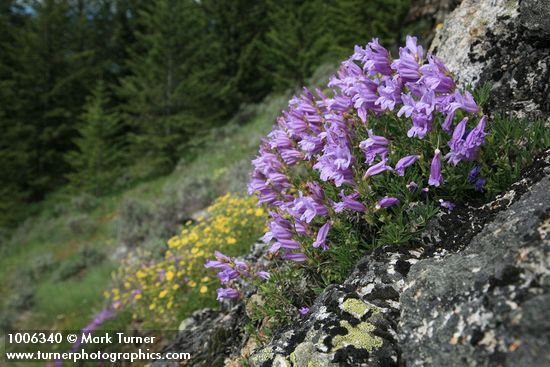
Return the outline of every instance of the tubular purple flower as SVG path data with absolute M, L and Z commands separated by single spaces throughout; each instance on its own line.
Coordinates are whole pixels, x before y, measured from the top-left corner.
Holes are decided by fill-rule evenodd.
M 296 233 L 298 233 L 300 235 L 309 235 L 309 232 L 307 223 L 304 222 L 299 220 L 295 220 L 295 227 Z
M 323 202 L 325 198 L 325 194 L 322 188 L 318 183 L 309 181 L 311 182 L 306 182 L 306 186 L 309 190 L 311 196 L 315 201 L 319 202 Z
M 215 260 L 209 260 L 205 263 L 204 267 L 207 268 L 213 268 L 226 269 L 230 269 L 230 265 L 224 262 Z
M 321 153 L 323 146 L 323 140 L 321 137 L 304 134 L 301 139 L 298 143 L 298 145 L 302 150 L 305 154 L 305 159 L 309 159 L 316 154 Z
M 415 82 L 419 80 L 421 76 L 419 63 L 423 57 L 423 50 L 422 46 L 418 46 L 416 37 L 407 36 L 406 41 L 406 47 L 399 49 L 400 58 L 394 61 L 391 66 L 395 70 L 396 70 L 404 81 L 411 82 Z
M 481 167 L 480 165 L 476 165 L 469 173 L 467 177 L 468 181 L 473 182 L 475 181 L 481 169 Z
M 428 65 L 424 65 L 420 67 L 420 71 L 421 71 L 423 75 L 420 81 L 426 84 L 428 88 L 433 90 L 439 93 L 450 93 L 456 89 L 456 85 L 444 63 L 436 57 L 432 55 L 428 55 Z
M 477 113 L 479 109 L 473 97 L 470 92 L 466 91 L 462 95 L 458 90 L 453 94 L 454 100 L 450 105 L 451 110 L 455 110 L 459 108 L 469 113 Z
M 412 165 L 419 159 L 419 155 L 411 155 L 402 158 L 398 161 L 395 167 L 395 170 L 399 176 L 404 176 L 406 168 Z
M 359 192 L 354 192 L 347 197 L 342 189 L 339 195 L 342 199 L 342 202 L 336 203 L 333 204 L 333 207 L 337 213 L 339 213 L 346 209 L 350 209 L 357 212 L 366 212 L 366 207 L 360 202 L 356 200 L 359 196 Z
M 456 205 L 453 203 L 452 202 L 443 200 L 444 199 L 439 199 L 440 205 L 440 206 L 449 210 L 449 211 L 453 211 L 455 209 Z
M 431 164 L 430 175 L 428 183 L 429 185 L 439 187 L 443 181 L 443 178 L 441 172 L 441 153 L 439 149 L 436 149 L 435 152 L 434 157 Z
M 304 196 L 302 194 L 298 198 L 297 197 L 289 208 L 289 213 L 295 217 L 309 224 L 316 216 L 324 216 L 328 215 L 328 211 L 326 207 L 313 199 L 312 197 Z
M 396 104 L 401 102 L 401 91 L 403 87 L 402 81 L 398 75 L 392 78 L 386 77 L 382 80 L 382 84 L 378 88 L 378 92 L 380 96 L 375 102 L 375 105 L 380 106 L 382 111 L 390 110 L 391 111 L 395 108 Z
M 304 157 L 301 152 L 293 148 L 281 148 L 279 150 L 282 158 L 285 163 L 290 166 L 294 165 L 298 162 L 304 159 Z
M 423 114 L 413 114 L 412 120 L 413 126 L 408 130 L 407 135 L 409 137 L 418 137 L 419 139 L 423 139 L 427 133 L 431 131 L 432 127 L 431 121 L 431 117 Z
M 315 248 L 321 247 L 325 251 L 329 249 L 328 245 L 326 244 L 326 240 L 328 233 L 330 230 L 332 225 L 332 221 L 329 221 L 323 225 L 320 229 L 314 242 L 312 246 Z
M 259 277 L 258 278 L 265 280 L 269 280 L 270 278 L 270 273 L 265 271 L 260 271 L 255 274 Z
M 218 273 L 217 275 L 223 285 L 229 282 L 231 282 L 230 281 L 239 277 L 239 272 L 233 269 L 229 268 L 226 269 Z
M 300 315 L 303 316 L 307 315 L 310 311 L 311 310 L 307 307 L 302 307 L 298 310 Z
M 320 172 L 320 178 L 324 181 L 334 180 L 335 186 L 340 187 L 343 183 L 352 183 L 352 172 L 349 167 L 353 161 L 353 157 L 348 146 L 342 145 L 329 144 L 325 146 L 323 155 L 319 157 L 318 162 L 312 167 Z
M 232 288 L 218 288 L 217 291 L 217 300 L 220 301 L 224 299 L 234 299 L 239 297 L 240 293 L 236 290 Z
M 475 185 L 475 190 L 481 192 L 485 191 L 484 190 L 484 186 L 486 182 L 486 180 L 484 177 L 480 177 L 480 178 L 476 180 Z
M 392 168 L 391 167 L 387 165 L 387 158 L 384 158 L 382 161 L 368 168 L 366 172 L 363 177 L 363 179 L 367 179 L 369 177 L 380 174 L 381 173 L 388 170 L 392 170 Z
M 307 256 L 303 253 L 299 252 L 286 252 L 283 256 L 284 259 L 290 260 L 296 262 L 300 262 L 298 263 L 304 262 L 307 260 Z
M 385 197 L 379 201 L 375 207 L 377 209 L 381 209 L 390 207 L 396 205 L 400 204 L 400 200 L 394 197 Z
M 465 139 L 464 138 L 466 127 L 465 119 L 456 127 L 452 137 L 448 144 L 451 150 L 445 157 L 451 164 L 456 165 L 462 160 L 471 161 L 477 159 L 479 148 L 484 142 L 486 133 L 485 134 L 486 116 L 483 116 L 476 127 L 469 133 Z
M 298 241 L 290 239 L 280 239 L 276 242 L 278 242 L 280 246 L 280 248 L 293 249 L 298 249 L 300 248 L 300 244 Z
M 441 126 L 444 131 L 446 132 L 450 132 L 452 127 L 452 125 L 455 115 L 455 111 L 450 111 L 452 112 L 447 113 L 445 118 L 444 121 Z
M 398 118 L 405 114 L 406 117 L 410 117 L 413 113 L 415 110 L 416 102 L 413 98 L 410 94 L 402 94 L 401 98 L 403 103 L 402 107 L 400 109 L 397 114 Z
M 369 138 L 365 140 L 360 142 L 359 147 L 363 152 L 365 156 L 365 163 L 369 164 L 373 163 L 377 155 L 379 155 L 383 158 L 388 157 L 389 151 L 387 147 L 390 143 L 388 139 L 382 136 L 378 136 L 373 134 L 372 130 L 368 130 Z

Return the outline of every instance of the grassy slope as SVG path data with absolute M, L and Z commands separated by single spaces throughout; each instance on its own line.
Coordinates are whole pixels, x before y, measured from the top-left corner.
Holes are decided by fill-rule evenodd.
M 125 200 L 132 200 L 147 204 L 154 204 L 158 198 L 169 193 L 170 189 L 184 183 L 190 177 L 208 177 L 218 189 L 241 187 L 245 182 L 233 182 L 231 167 L 239 162 L 248 161 L 255 155 L 259 141 L 269 131 L 276 115 L 283 108 L 286 98 L 280 96 L 255 107 L 250 123 L 240 126 L 234 122 L 227 127 L 215 132 L 207 145 L 199 150 L 197 156 L 192 162 L 180 164 L 172 174 L 142 183 L 129 190 L 100 198 L 94 209 L 86 213 L 73 205 L 65 203 L 59 215 L 60 202 L 52 199 L 46 202 L 40 214 L 30 219 L 17 230 L 10 242 L 0 247 L 0 315 L 17 320 L 12 324 L 19 329 L 77 329 L 83 327 L 104 304 L 102 292 L 108 285 L 111 273 L 117 266 L 109 256 L 98 265 L 88 267 L 61 281 L 54 278 L 60 267 L 76 260 L 82 248 L 95 249 L 107 255 L 118 249 L 117 230 L 120 207 Z M 7 306 L 26 289 L 34 294 L 33 302 L 27 311 L 21 312 L 22 307 Z M 23 274 L 32 273 L 36 264 L 45 258 L 51 266 L 43 270 L 37 270 L 38 274 L 31 282 L 25 282 Z M 81 218 L 83 224 L 75 228 L 68 224 L 76 218 Z M 158 243 L 164 242 L 167 238 L 159 238 Z

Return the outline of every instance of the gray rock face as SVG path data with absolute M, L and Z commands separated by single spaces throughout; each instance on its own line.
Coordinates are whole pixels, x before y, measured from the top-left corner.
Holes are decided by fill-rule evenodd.
M 550 114 L 550 0 L 463 0 L 460 6 L 447 17 L 443 26 L 437 33 L 430 49 L 440 57 L 463 84 L 479 85 L 489 81 L 493 87 L 489 108 L 493 111 L 505 110 L 513 112 L 520 117 L 548 118 Z
M 407 366 L 441 366 L 449 363 L 454 366 L 550 366 L 550 352 L 548 343 L 550 339 L 550 266 L 550 178 L 544 178 L 517 202 L 501 213 L 475 237 L 464 251 L 439 258 L 424 259 L 412 266 L 400 300 L 401 306 L 399 334 L 402 357 Z
M 252 367 L 283 366 L 526 366 L 550 366 L 550 309 L 545 302 L 550 301 L 550 177 L 544 175 L 550 165 L 550 150 L 511 190 L 495 200 L 479 208 L 468 208 L 464 212 L 445 215 L 426 230 L 425 245 L 421 248 L 385 247 L 367 254 L 358 264 L 344 283 L 327 288 L 317 299 L 309 316 L 274 338 L 272 343 L 255 351 L 249 361 Z
M 180 332 L 176 338 L 163 352 L 183 352 L 190 353 L 192 358 L 187 365 L 198 366 L 222 366 L 227 355 L 238 352 L 241 346 L 242 333 L 240 328 L 246 322 L 245 317 L 244 308 L 241 304 L 232 309 L 224 311 L 217 311 L 209 309 L 205 309 L 194 312 L 191 317 L 183 321 L 180 327 Z M 178 362 L 170 361 L 156 361 L 151 364 L 154 367 L 174 367 L 182 365 Z

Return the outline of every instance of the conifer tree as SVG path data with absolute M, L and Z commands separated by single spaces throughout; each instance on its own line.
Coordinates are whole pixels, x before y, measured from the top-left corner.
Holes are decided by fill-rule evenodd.
M 216 80 L 211 75 L 212 69 L 203 69 L 204 65 L 212 62 L 206 54 L 215 51 L 215 44 L 210 44 L 204 36 L 206 20 L 200 10 L 197 2 L 190 0 L 160 0 L 137 15 L 140 29 L 136 34 L 138 48 L 131 49 L 128 64 L 130 74 L 122 80 L 118 95 L 126 101 L 123 107 L 124 117 L 131 130 L 130 139 L 131 154 L 136 162 L 141 162 L 144 166 L 155 168 L 156 173 L 166 172 L 179 160 L 185 147 L 197 133 L 209 126 L 211 117 L 220 111 L 216 93 Z
M 77 149 L 66 154 L 65 159 L 74 171 L 66 175 L 71 185 L 75 190 L 89 192 L 99 196 L 111 190 L 120 172 L 120 165 L 123 152 L 120 140 L 120 121 L 116 114 L 108 111 L 108 98 L 105 85 L 101 80 L 87 100 L 78 130 L 79 137 L 74 140 Z

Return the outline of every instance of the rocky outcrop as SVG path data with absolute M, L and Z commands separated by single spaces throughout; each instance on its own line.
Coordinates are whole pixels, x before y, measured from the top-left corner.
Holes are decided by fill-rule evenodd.
M 509 191 L 492 202 L 478 208 L 470 207 L 441 217 L 425 232 L 425 245 L 421 247 L 384 247 L 366 255 L 343 284 L 327 288 L 317 299 L 308 317 L 276 337 L 272 343 L 255 351 L 250 360 L 253 367 L 282 366 L 500 366 L 550 366 L 548 350 L 550 335 L 550 309 L 544 305 L 550 298 L 550 158 L 550 150 Z
M 238 353 L 241 346 L 242 333 L 240 328 L 242 324 L 246 322 L 244 308 L 241 304 L 230 309 L 221 311 L 209 309 L 205 309 L 194 312 L 192 316 L 182 322 L 180 326 L 180 331 L 177 336 L 162 352 L 185 352 L 191 354 L 193 360 L 181 362 L 190 366 L 222 366 L 227 355 Z M 176 367 L 182 365 L 178 362 L 172 361 L 159 360 L 152 363 L 152 367 Z
M 531 187 L 521 199 L 499 214 L 473 239 L 465 250 L 457 253 L 425 259 L 412 266 L 400 300 L 401 310 L 399 329 L 399 337 L 403 360 L 407 366 L 441 366 L 450 363 L 455 366 L 550 366 L 550 310 L 549 306 L 550 295 L 550 178 L 546 177 L 540 182 Z
M 430 50 L 438 55 L 463 84 L 477 85 L 487 83 L 493 85 L 489 106 L 492 111 L 503 110 L 513 112 L 520 117 L 548 118 L 550 114 L 550 0 L 463 0 L 460 6 L 446 18 L 444 25 L 438 30 Z

